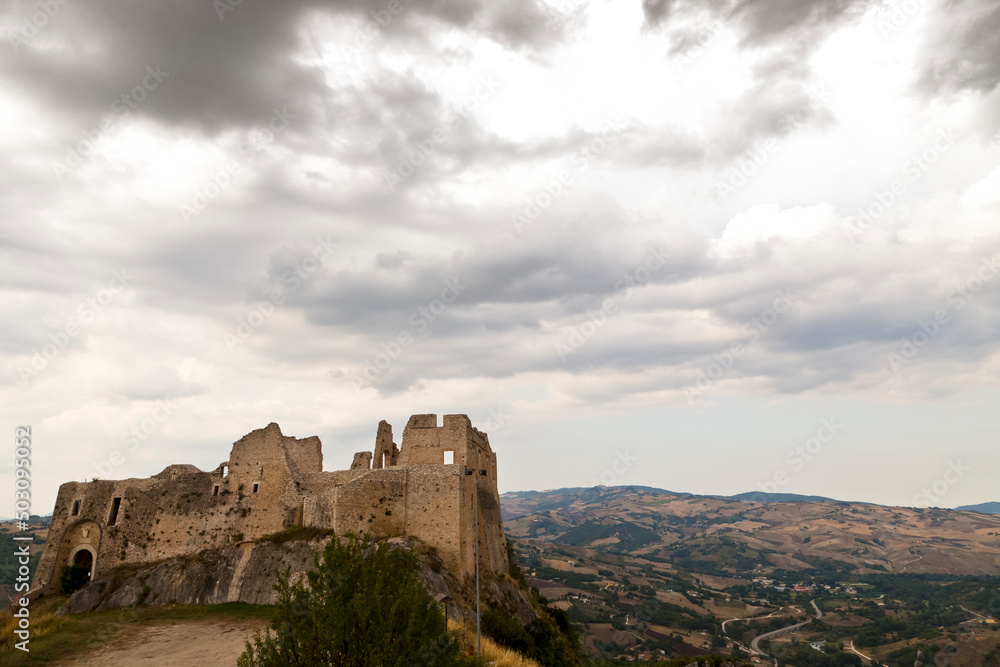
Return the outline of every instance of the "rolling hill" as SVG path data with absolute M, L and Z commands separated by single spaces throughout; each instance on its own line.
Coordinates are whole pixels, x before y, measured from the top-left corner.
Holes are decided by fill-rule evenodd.
M 722 497 L 731 500 L 741 500 L 759 502 L 840 502 L 830 498 L 820 496 L 783 493 L 748 492 L 729 496 Z
M 543 492 L 505 493 L 501 497 L 505 527 L 511 537 L 591 547 L 611 552 L 684 562 L 707 573 L 730 576 L 786 570 L 799 571 L 819 567 L 858 574 L 902 572 L 959 575 L 1000 575 L 1000 516 L 978 515 L 953 510 L 892 507 L 837 501 L 757 502 L 681 494 L 645 487 L 596 487 L 589 489 L 566 489 Z

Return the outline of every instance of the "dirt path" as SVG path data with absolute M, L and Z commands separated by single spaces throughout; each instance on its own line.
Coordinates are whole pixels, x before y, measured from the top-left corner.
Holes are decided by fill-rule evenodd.
M 846 650 L 857 655 L 868 662 L 872 662 L 873 658 L 864 654 L 859 651 L 854 647 L 853 640 L 851 640 L 849 645 Z
M 63 663 L 63 667 L 166 667 L 235 667 L 238 656 L 243 652 L 245 639 L 252 637 L 254 631 L 268 626 L 266 620 L 240 620 L 185 622 L 147 625 L 132 632 L 127 636 L 99 650 Z

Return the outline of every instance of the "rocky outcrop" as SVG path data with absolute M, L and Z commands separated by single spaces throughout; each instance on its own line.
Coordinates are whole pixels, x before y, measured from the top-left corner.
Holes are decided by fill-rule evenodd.
M 245 543 L 238 546 L 210 549 L 160 562 L 118 568 L 105 577 L 90 583 L 75 593 L 59 611 L 65 613 L 106 610 L 125 607 L 162 605 L 166 604 L 203 605 L 237 602 L 273 604 L 278 596 L 273 588 L 277 573 L 289 571 L 291 584 L 301 580 L 321 555 L 327 538 L 311 540 Z M 459 620 L 475 609 L 475 584 L 471 577 L 460 583 L 444 565 L 434 551 L 416 540 L 405 538 L 391 538 L 388 543 L 416 554 L 419 565 L 419 575 L 429 594 L 443 605 L 449 618 Z M 490 573 L 483 576 L 482 605 L 498 605 L 511 610 L 524 624 L 537 617 L 526 589 L 506 575 Z
M 238 546 L 208 550 L 155 563 L 113 570 L 108 576 L 87 585 L 73 595 L 60 611 L 70 613 L 126 607 L 171 604 L 199 605 L 232 602 L 271 604 L 277 599 L 273 588 L 277 572 L 289 570 L 292 583 L 301 579 L 308 570 L 314 567 L 314 560 L 322 552 L 324 540 L 277 543 L 245 543 Z

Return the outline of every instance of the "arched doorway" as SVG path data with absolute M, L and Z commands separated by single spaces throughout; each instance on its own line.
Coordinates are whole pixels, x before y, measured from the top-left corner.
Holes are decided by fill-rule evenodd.
M 92 580 L 94 571 L 94 554 L 88 547 L 79 547 L 72 552 L 60 574 L 59 589 L 62 594 L 70 595 L 84 586 Z
M 92 552 L 89 550 L 84 548 L 79 550 L 74 556 L 70 565 L 81 570 L 86 569 L 88 578 L 92 578 L 93 574 L 93 564 L 94 560 Z

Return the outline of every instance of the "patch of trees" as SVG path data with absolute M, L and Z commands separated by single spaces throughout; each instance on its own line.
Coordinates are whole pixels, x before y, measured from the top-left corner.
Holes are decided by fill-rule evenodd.
M 597 590 L 597 586 L 593 582 L 597 581 L 598 575 L 560 570 L 545 565 L 541 565 L 536 570 L 537 577 L 541 579 L 563 583 L 570 587 L 581 588 L 587 590 Z
M 647 544 L 656 542 L 660 539 L 655 532 L 645 527 L 627 522 L 621 522 L 605 524 L 594 521 L 589 521 L 568 530 L 554 541 L 577 546 L 591 544 L 592 542 L 610 537 L 618 537 L 618 544 L 609 545 L 609 550 L 620 551 L 631 551 Z
M 862 667 L 863 663 L 860 657 L 834 649 L 832 653 L 816 650 L 809 645 L 800 643 L 781 650 L 779 656 L 779 665 L 791 664 L 797 667 Z

